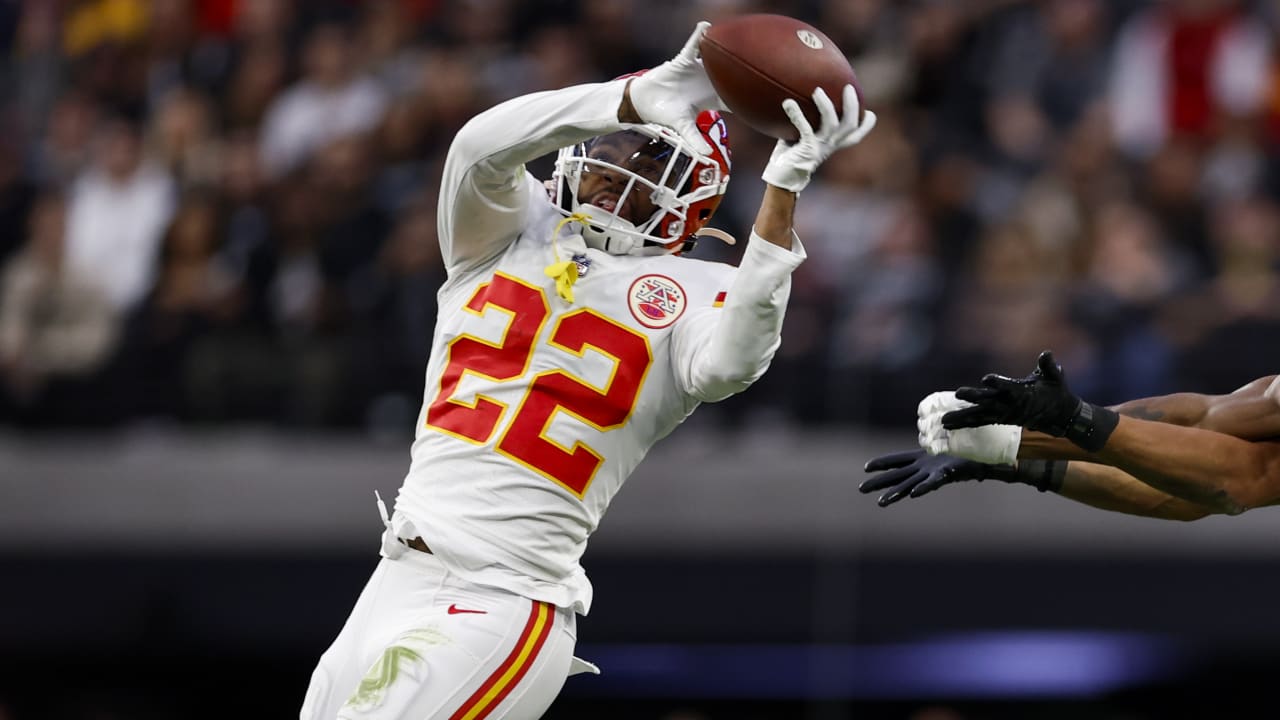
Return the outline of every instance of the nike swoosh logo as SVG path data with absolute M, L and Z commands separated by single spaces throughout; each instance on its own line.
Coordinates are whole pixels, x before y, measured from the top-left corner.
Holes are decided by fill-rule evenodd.
M 451 604 L 446 611 L 451 615 L 460 614 L 487 614 L 488 611 L 458 608 L 455 604 Z

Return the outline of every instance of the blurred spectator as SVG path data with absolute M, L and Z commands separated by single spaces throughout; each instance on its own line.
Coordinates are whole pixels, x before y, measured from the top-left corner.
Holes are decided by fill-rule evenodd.
M 981 122 L 974 100 L 981 98 L 979 74 L 975 63 L 970 60 L 974 39 L 965 16 L 967 4 L 946 2 L 927 2 L 911 5 L 902 22 L 901 41 L 908 53 L 911 76 L 904 89 L 904 99 L 916 113 L 912 121 L 926 144 L 942 143 L 948 146 L 961 140 Z
M 390 220 L 377 204 L 372 185 L 374 159 L 371 140 L 363 136 L 348 136 L 332 142 L 318 150 L 308 167 L 308 182 L 312 184 L 320 216 L 319 247 L 323 273 L 329 281 L 340 286 L 374 260 L 389 232 Z
M 204 81 L 202 68 L 193 66 L 197 34 L 196 20 L 193 14 L 195 4 L 189 0 L 151 0 L 148 7 L 147 65 L 146 82 L 147 107 L 153 109 L 189 79 L 199 78 Z
M 33 181 L 40 185 L 68 187 L 89 163 L 95 131 L 102 120 L 100 109 L 87 94 L 72 90 L 61 95 L 52 108 L 49 121 L 42 137 L 35 138 L 29 161 Z
M 422 51 L 411 44 L 416 29 L 411 19 L 411 11 L 407 4 L 399 0 L 371 0 L 364 5 L 364 13 L 359 31 L 358 51 L 364 71 L 374 78 L 394 96 L 410 91 L 415 81 L 416 69 Z
M 231 21 L 233 35 L 239 43 L 248 46 L 264 42 L 283 42 L 295 24 L 294 9 L 299 0 L 254 0 L 250 3 L 237 0 L 234 4 L 234 17 Z
M 255 263 L 267 253 L 273 241 L 271 212 L 264 175 L 255 134 L 242 132 L 228 138 L 225 143 L 219 165 L 220 175 L 218 189 L 222 204 L 221 211 L 225 232 L 220 251 L 225 266 L 240 277 L 250 286 L 256 310 L 260 310 L 262 277 L 254 275 Z
M 1117 41 L 1110 93 L 1117 145 L 1127 154 L 1146 157 L 1163 146 L 1166 140 L 1174 136 L 1207 137 L 1215 133 L 1223 117 L 1254 115 L 1260 111 L 1268 91 L 1272 51 L 1270 33 L 1249 11 L 1249 4 L 1235 0 L 1175 0 L 1150 6 L 1126 22 Z
M 994 97 L 987 105 L 985 111 L 986 133 L 990 141 L 985 154 L 984 171 L 978 174 L 974 209 L 987 221 L 998 222 L 1013 210 L 1026 183 L 1031 180 L 1044 161 L 1052 140 L 1048 121 L 1039 107 L 1029 95 L 1019 93 Z
M 1103 0 L 1048 0 L 1038 4 L 1017 3 L 1004 19 L 986 76 L 986 82 L 996 97 L 1019 96 L 1029 98 L 1048 124 L 1058 131 L 1074 126 L 1085 110 L 1104 92 L 1111 50 L 1107 43 L 1106 4 Z
M 903 202 L 894 209 L 891 222 L 866 258 L 851 266 L 841 292 L 833 300 L 836 310 L 833 326 L 832 356 L 825 361 L 844 376 L 840 420 L 909 415 L 918 399 L 936 389 L 932 372 L 913 372 L 930 364 L 929 352 L 937 346 L 939 330 L 936 319 L 943 288 L 942 273 L 933 246 L 935 239 L 916 207 Z
M 215 182 L 219 170 L 217 165 L 222 149 L 216 138 L 211 109 L 207 98 L 193 88 L 178 87 L 172 90 L 160 103 L 153 116 L 150 139 L 152 154 L 182 188 L 207 188 Z
M 637 16 L 643 12 L 643 6 L 633 3 L 586 2 L 580 5 L 581 18 L 578 26 L 589 31 L 575 33 L 590 60 L 590 64 L 603 79 L 616 77 L 648 67 L 652 64 L 638 53 L 639 48 L 660 52 L 665 48 L 645 47 L 647 40 L 636 35 Z
M 798 206 L 796 226 L 810 252 L 824 261 L 800 267 L 788 313 L 789 328 L 780 351 L 793 385 L 787 392 L 795 414 L 805 419 L 862 419 L 882 395 L 870 391 L 888 387 L 887 376 L 901 374 L 931 348 L 934 338 L 931 316 L 942 289 L 932 229 L 910 195 L 917 179 L 917 156 L 892 114 L 887 116 L 859 152 L 833 156 L 806 192 L 805 202 Z M 872 412 L 891 412 L 882 403 Z
M 32 211 L 28 239 L 22 250 L 5 265 L 0 281 L 0 408 L 26 422 L 80 423 L 97 405 L 88 389 L 93 374 L 105 364 L 117 341 L 119 317 L 92 277 L 64 263 L 65 203 L 58 195 L 44 195 Z
M 299 82 L 284 91 L 269 109 L 263 130 L 262 149 L 264 164 L 270 177 L 278 178 L 298 167 L 315 150 L 327 142 L 344 135 L 369 131 L 378 123 L 386 103 L 385 91 L 371 79 L 359 74 L 348 30 L 339 24 L 322 24 L 313 29 L 307 38 L 303 51 L 304 76 Z
M 1152 219 L 1140 207 L 1117 203 L 1103 209 L 1096 215 L 1091 250 L 1085 260 L 1085 270 L 1075 289 L 1074 316 L 1088 337 L 1094 352 L 1091 363 L 1082 364 L 1071 380 L 1074 385 L 1107 403 L 1122 402 L 1126 397 L 1156 395 L 1173 382 L 1173 354 L 1170 341 L 1161 335 L 1155 323 L 1161 306 L 1188 280 L 1185 265 L 1179 268 L 1176 256 L 1170 253 Z
M 70 195 L 66 264 L 71 271 L 93 279 L 114 308 L 127 313 L 146 295 L 154 281 L 156 260 L 161 238 L 173 212 L 174 188 L 168 173 L 144 160 L 139 129 L 132 121 L 117 117 L 105 127 L 97 143 L 95 163 L 75 181 Z
M 65 80 L 66 63 L 60 49 L 58 6 L 50 2 L 21 3 L 21 13 L 12 54 L 9 61 L 0 70 L 0 88 L 4 88 L 4 100 L 11 103 L 17 114 L 16 121 L 17 129 L 25 134 L 33 136 L 45 126 L 60 89 Z
M 426 135 L 429 128 L 425 120 L 426 110 L 418 97 L 403 97 L 390 106 L 376 136 L 377 156 L 380 167 L 373 181 L 374 202 L 381 212 L 392 215 L 404 209 L 429 181 L 428 174 L 431 170 L 427 163 L 427 149 L 429 141 Z
M 435 34 L 433 45 L 454 47 L 468 55 L 468 61 L 483 68 L 490 61 L 511 51 L 520 3 L 515 0 L 451 0 L 442 4 L 435 22 L 428 24 Z
M 67 15 L 63 29 L 63 45 L 68 54 L 75 57 L 104 45 L 129 43 L 139 40 L 147 28 L 147 4 L 142 0 L 86 0 L 73 4 Z
M 575 0 L 79 0 L 10 4 L 9 62 L 0 71 L 0 260 L 23 289 L 55 265 L 27 234 L 60 195 L 66 198 L 67 225 L 54 296 L 100 293 L 102 312 L 128 328 L 90 374 L 102 405 L 133 397 L 117 415 L 169 415 L 199 421 L 267 420 L 287 424 L 362 424 L 381 433 L 414 413 L 439 274 L 429 199 L 451 138 L 466 121 L 498 100 L 537 89 L 603 80 L 667 58 L 692 22 L 754 12 L 778 12 L 814 22 L 850 57 L 881 126 L 856 151 L 833 158 L 806 192 L 795 222 L 812 258 L 795 276 L 788 325 L 773 373 L 720 414 L 730 424 L 759 413 L 802 420 L 908 424 L 921 376 L 940 386 L 968 381 L 993 368 L 1017 371 L 1029 355 L 1052 345 L 1097 397 L 1157 394 L 1175 384 L 1211 392 L 1232 377 L 1272 372 L 1243 366 L 1269 352 L 1280 305 L 1280 232 L 1273 198 L 1280 190 L 1280 57 L 1274 46 L 1280 4 L 1247 0 L 934 2 L 745 0 L 579 2 Z M 735 178 L 714 224 L 741 238 L 748 234 L 772 141 L 730 116 Z M 743 247 L 705 241 L 693 257 L 735 263 Z M 535 175 L 549 177 L 551 156 L 529 163 Z
M 279 41 L 265 40 L 248 45 L 239 56 L 239 61 L 232 73 L 222 108 L 223 118 L 228 127 L 239 129 L 258 129 L 285 83 L 286 69 L 286 49 Z
M 1077 352 L 1087 352 L 1088 345 L 1084 337 L 1071 327 L 1063 301 L 1069 286 L 1071 260 L 1068 249 L 1048 245 L 1025 224 L 1014 221 L 990 229 L 981 239 L 971 260 L 965 267 L 952 269 L 960 274 L 950 305 L 943 312 L 946 336 L 945 345 L 954 356 L 947 361 L 987 368 L 1021 368 L 1027 356 L 1034 356 L 1043 348 L 1075 348 Z
M 446 278 L 436 235 L 434 203 L 418 201 L 405 208 L 395 229 L 374 263 L 355 279 L 352 303 L 355 314 L 353 346 L 354 376 L 363 380 L 356 398 L 366 422 L 376 434 L 399 434 L 411 427 L 423 394 L 423 353 L 429 353 L 437 306 L 435 293 Z M 424 198 L 434 193 L 422 193 Z
M 1056 245 L 1073 245 L 1082 237 L 1085 218 L 1107 204 L 1135 194 L 1132 174 L 1111 143 L 1109 116 L 1104 105 L 1097 103 L 1085 109 L 1075 124 L 1058 139 L 1057 148 L 1048 156 L 1052 162 L 1027 188 L 1021 202 L 1019 217 L 1034 226 L 1042 238 Z M 1056 199 L 1050 199 L 1045 193 L 1059 195 Z M 1053 208 L 1046 207 L 1045 202 L 1051 203 Z
M 72 69 L 78 86 L 88 92 L 92 98 L 118 112 L 139 113 L 146 111 L 148 89 L 148 59 L 145 45 L 150 20 L 148 4 L 142 0 L 85 0 L 70 5 L 63 26 L 63 46 L 73 65 Z
M 1272 200 L 1255 197 L 1224 204 L 1215 214 L 1211 238 L 1217 272 L 1197 289 L 1167 306 L 1164 330 L 1179 349 L 1178 384 L 1208 392 L 1230 392 L 1242 372 L 1255 371 L 1271 363 L 1280 351 L 1280 236 L 1280 212 Z M 1260 375 L 1275 374 L 1273 368 Z
M 567 25 L 547 25 L 534 31 L 523 52 L 510 57 L 507 62 L 493 63 L 486 74 L 486 84 L 490 85 L 499 97 L 510 97 L 531 92 L 602 80 L 587 55 L 587 47 L 578 41 L 579 33 L 576 27 Z
M 431 143 L 430 151 L 443 155 L 454 134 L 473 116 L 487 108 L 492 102 L 479 67 L 474 64 L 466 53 L 455 50 L 432 49 L 426 53 L 420 66 L 416 93 L 425 111 L 426 136 Z
M 27 217 L 35 195 L 34 185 L 24 176 L 21 159 L 17 150 L 11 143 L 0 141 L 0 264 L 4 263 L 26 240 L 27 232 Z
M 235 273 L 223 265 L 217 251 L 221 235 L 217 207 L 206 197 L 192 196 L 182 202 L 164 238 L 156 284 L 146 302 L 131 319 L 128 335 L 128 354 L 122 361 L 126 375 L 133 383 L 129 391 L 132 413 L 143 416 L 192 417 L 184 399 L 190 396 L 187 389 L 188 355 L 195 342 L 237 319 L 245 301 Z

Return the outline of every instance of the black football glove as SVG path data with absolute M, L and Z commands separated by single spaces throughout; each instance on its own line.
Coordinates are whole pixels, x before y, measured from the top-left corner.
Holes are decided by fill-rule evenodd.
M 1069 391 L 1061 366 L 1054 359 L 1051 351 L 1043 351 L 1039 357 L 1035 371 L 1026 377 L 1018 379 L 990 373 L 982 379 L 982 387 L 963 387 L 956 390 L 956 397 L 975 405 L 943 414 L 942 420 L 943 428 L 954 429 L 993 424 L 1012 424 L 1058 437 L 1064 437 L 1086 450 L 1095 452 L 1103 447 L 1118 423 L 1119 417 L 1114 411 L 1084 401 Z
M 1018 466 L 986 464 L 943 454 L 931 455 L 922 449 L 878 456 L 864 464 L 865 472 L 877 472 L 881 474 L 866 480 L 859 486 L 859 492 L 868 493 L 890 488 L 877 499 L 877 505 L 885 507 L 907 496 L 917 498 L 947 484 L 961 481 L 990 479 L 1031 485 L 1042 491 L 1055 491 L 1060 488 L 1066 467 L 1066 462 L 1033 460 L 1020 460 Z

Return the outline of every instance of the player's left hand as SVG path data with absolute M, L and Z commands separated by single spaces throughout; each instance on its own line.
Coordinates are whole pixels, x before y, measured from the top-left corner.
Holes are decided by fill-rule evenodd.
M 663 125 L 676 131 L 684 140 L 701 153 L 709 153 L 712 149 L 696 127 L 696 117 L 702 110 L 725 110 L 726 107 L 712 86 L 699 57 L 700 42 L 710 23 L 702 20 L 697 25 L 682 49 L 674 58 L 634 78 L 630 85 L 630 99 L 639 117 L 646 122 Z
M 919 497 L 949 483 L 993 477 L 993 466 L 947 455 L 930 455 L 923 449 L 888 454 L 874 458 L 864 465 L 864 471 L 880 473 L 862 482 L 859 487 L 860 492 L 869 493 L 888 488 L 876 501 L 879 506 L 886 507 L 907 496 L 914 498 Z
M 1016 464 L 1023 429 L 1015 425 L 999 424 L 968 428 L 947 429 L 943 427 L 942 418 L 951 411 L 973 407 L 973 403 L 958 399 L 955 391 L 934 392 L 919 403 L 917 422 L 919 445 L 933 455 L 946 454 L 990 464 Z
M 838 116 L 833 103 L 822 88 L 815 88 L 812 97 L 819 111 L 820 127 L 814 130 L 796 100 L 789 98 L 782 103 L 783 109 L 799 133 L 799 139 L 794 142 L 779 140 L 762 175 L 766 183 L 798 194 L 806 187 L 814 171 L 835 151 L 858 144 L 877 124 L 877 115 L 871 110 L 860 113 L 860 105 L 857 93 L 852 85 L 845 85 L 842 94 L 843 117 Z

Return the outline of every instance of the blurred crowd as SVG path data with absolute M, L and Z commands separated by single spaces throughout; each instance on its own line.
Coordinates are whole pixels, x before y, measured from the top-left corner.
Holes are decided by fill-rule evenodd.
M 1275 370 L 1280 344 L 1280 2 L 1233 0 L 610 0 L 0 0 L 0 302 L 0 421 L 22 427 L 111 426 L 152 419 L 196 424 L 242 422 L 394 432 L 410 430 L 421 399 L 442 271 L 436 240 L 434 204 L 444 152 L 457 129 L 476 112 L 518 94 L 609 78 L 660 62 L 676 51 L 698 19 L 720 21 L 745 12 L 778 12 L 811 21 L 848 54 L 881 125 L 858 149 L 836 155 L 803 195 L 796 224 L 812 259 L 798 271 L 780 353 L 766 379 L 717 415 L 727 424 L 764 416 L 802 423 L 911 424 L 919 396 L 996 371 L 1023 375 L 1042 348 L 1055 348 L 1075 390 L 1101 403 L 1176 390 L 1222 392 Z M 728 198 L 713 224 L 744 238 L 754 214 L 771 141 L 730 120 L 736 167 Z M 736 263 L 735 249 L 707 240 L 693 256 Z M 530 167 L 549 178 L 550 159 Z

